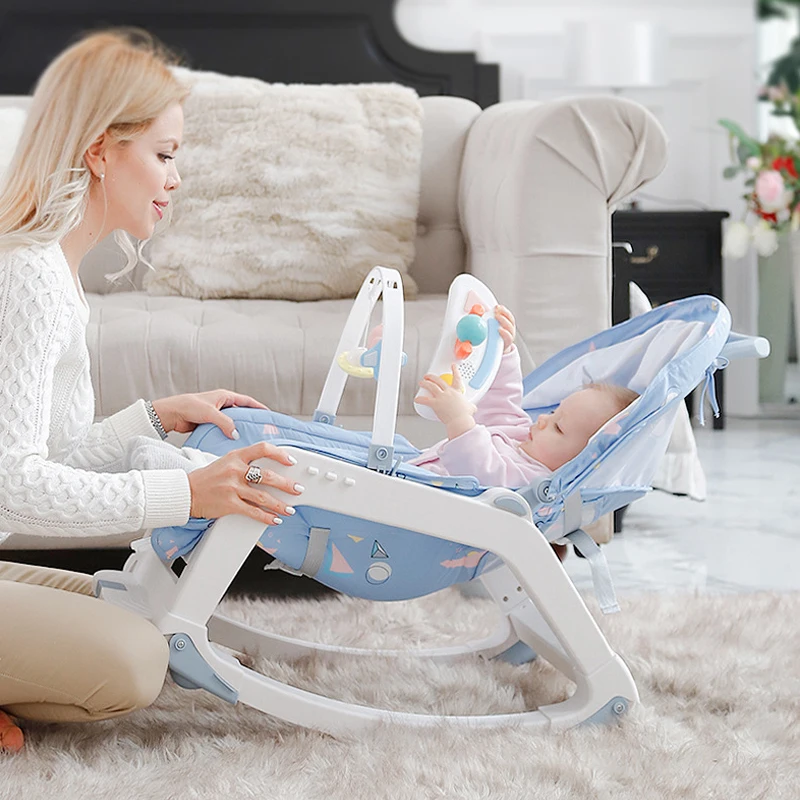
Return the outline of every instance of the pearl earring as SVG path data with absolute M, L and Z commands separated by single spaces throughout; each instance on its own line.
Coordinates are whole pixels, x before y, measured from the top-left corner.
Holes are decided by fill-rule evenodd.
M 99 175 L 101 181 L 103 181 L 105 176 L 104 173 L 101 173 L 100 176 Z

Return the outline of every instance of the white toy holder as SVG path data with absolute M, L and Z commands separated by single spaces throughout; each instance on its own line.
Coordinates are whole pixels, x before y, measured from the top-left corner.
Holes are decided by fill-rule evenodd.
M 454 361 L 461 379 L 466 399 L 471 402 L 477 404 L 492 384 L 500 365 L 504 345 L 499 333 L 499 326 L 495 316 L 496 299 L 490 290 L 478 279 L 468 274 L 461 274 L 454 279 L 448 293 L 448 300 L 439 341 L 428 372 L 440 377 L 452 385 L 452 367 Z M 417 413 L 426 419 L 437 420 L 436 414 L 429 406 L 417 403 L 415 398 L 414 406 Z M 417 394 L 417 398 L 428 393 L 422 388 Z

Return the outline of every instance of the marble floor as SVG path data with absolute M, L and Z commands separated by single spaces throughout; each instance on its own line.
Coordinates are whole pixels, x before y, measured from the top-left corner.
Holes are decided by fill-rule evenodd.
M 625 516 L 623 530 L 604 549 L 617 591 L 674 591 L 745 592 L 761 590 L 800 591 L 800 419 L 754 420 L 728 419 L 726 430 L 695 429 L 698 450 L 708 482 L 708 496 L 704 503 L 655 491 L 630 506 Z M 564 564 L 579 589 L 592 588 L 588 563 L 571 555 Z

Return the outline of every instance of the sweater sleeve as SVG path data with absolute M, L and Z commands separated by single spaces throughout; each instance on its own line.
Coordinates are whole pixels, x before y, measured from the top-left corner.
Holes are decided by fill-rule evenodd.
M 520 358 L 518 349 L 514 346 L 510 352 L 503 354 L 497 374 L 489 389 L 478 404 L 474 419 L 478 424 L 489 426 L 512 426 L 520 424 L 530 424 L 530 418 L 521 406 L 522 398 L 522 379 Z
M 150 420 L 143 399 L 136 402 L 101 421 L 94 423 L 83 440 L 63 461 L 67 465 L 95 471 L 118 472 L 127 469 L 127 447 L 133 439 L 142 436 L 161 441 Z
M 449 475 L 474 475 L 483 485 L 516 488 L 527 485 L 533 478 L 550 474 L 546 467 L 520 454 L 514 447 L 501 445 L 493 439 L 491 431 L 481 424 L 455 438 L 444 443 L 439 450 L 439 458 Z
M 92 536 L 135 532 L 144 528 L 186 524 L 192 499 L 187 476 L 183 470 L 130 471 L 114 474 L 87 470 L 49 460 L 48 443 L 55 373 L 71 318 L 64 291 L 52 285 L 51 275 L 21 258 L 0 273 L 0 419 L 4 422 L 0 430 L 0 530 L 37 535 Z

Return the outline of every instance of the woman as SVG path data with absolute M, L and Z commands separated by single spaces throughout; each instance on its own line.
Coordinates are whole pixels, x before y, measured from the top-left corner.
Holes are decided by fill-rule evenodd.
M 190 516 L 212 518 L 243 513 L 265 524 L 277 524 L 294 509 L 252 485 L 256 481 L 296 496 L 303 487 L 269 472 L 248 471 L 250 461 L 265 457 L 286 465 L 293 462 L 277 448 L 263 443 L 235 451 L 190 473 L 177 469 L 137 471 L 126 466 L 127 446 L 137 437 L 165 438 L 168 431 L 188 432 L 205 421 L 217 424 L 232 438 L 238 438 L 231 420 L 219 410 L 232 405 L 265 407 L 253 398 L 223 390 L 138 402 L 93 425 L 94 405 L 85 335 L 89 312 L 78 275 L 79 262 L 96 243 L 115 230 L 146 241 L 181 183 L 174 159 L 182 139 L 184 89 L 170 71 L 167 56 L 146 35 L 116 32 L 94 33 L 66 50 L 46 69 L 36 88 L 25 128 L 0 194 L 0 532 L 70 537 L 117 535 L 154 527 L 185 524 Z M 79 721 L 108 718 L 149 705 L 161 691 L 168 660 L 167 645 L 158 630 L 140 617 L 92 598 L 89 576 L 0 562 L 0 710 L 0 751 L 18 751 L 24 738 L 13 718 L 47 721 Z M 128 240 L 129 263 L 136 254 Z

